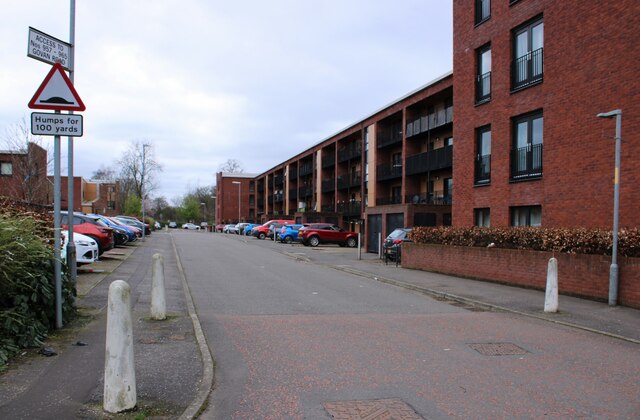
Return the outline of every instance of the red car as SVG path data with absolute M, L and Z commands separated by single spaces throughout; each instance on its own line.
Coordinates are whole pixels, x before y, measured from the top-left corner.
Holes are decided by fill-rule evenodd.
M 301 228 L 298 232 L 298 237 L 304 245 L 315 247 L 320 244 L 331 243 L 349 247 L 357 247 L 358 234 L 354 232 L 348 232 L 336 225 L 328 223 L 315 223 Z
M 254 227 L 251 232 L 252 236 L 253 236 L 259 239 L 264 239 L 269 236 L 272 236 L 272 231 L 275 227 L 276 229 L 288 224 L 292 224 L 295 222 L 292 220 L 287 220 L 284 219 L 280 220 L 271 220 L 267 222 L 260 226 Z
M 100 256 L 105 251 L 112 249 L 115 243 L 114 239 L 113 230 L 109 227 L 103 225 L 99 218 L 77 213 L 73 215 L 73 232 L 81 233 L 90 237 L 96 241 Z M 67 212 L 61 212 L 61 227 L 64 229 L 68 229 L 68 216 Z

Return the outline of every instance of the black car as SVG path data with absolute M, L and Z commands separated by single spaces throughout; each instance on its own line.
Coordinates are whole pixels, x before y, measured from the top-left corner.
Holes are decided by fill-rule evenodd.
M 401 246 L 403 242 L 411 241 L 408 236 L 412 229 L 410 228 L 397 228 L 388 235 L 383 244 L 383 254 L 385 261 L 390 260 L 399 262 L 401 257 Z

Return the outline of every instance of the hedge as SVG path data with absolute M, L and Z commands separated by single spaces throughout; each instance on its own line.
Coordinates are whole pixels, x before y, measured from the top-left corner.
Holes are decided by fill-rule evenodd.
M 414 227 L 408 238 L 415 242 L 447 245 L 481 247 L 494 246 L 498 248 L 521 249 L 570 253 L 612 255 L 612 231 L 597 229 L 575 228 L 571 229 L 567 228 L 516 227 L 498 228 L 472 227 Z M 618 255 L 629 257 L 640 257 L 640 228 L 624 228 L 619 231 Z

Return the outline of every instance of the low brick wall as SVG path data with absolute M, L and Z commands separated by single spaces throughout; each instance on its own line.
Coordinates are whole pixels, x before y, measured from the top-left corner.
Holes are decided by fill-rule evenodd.
M 604 301 L 608 301 L 610 256 L 559 253 L 492 248 L 465 247 L 410 243 L 403 244 L 402 263 L 403 267 L 459 276 L 544 290 L 546 286 L 548 260 L 554 256 L 558 261 L 558 273 L 559 293 Z M 640 258 L 627 258 L 623 257 L 618 259 L 619 269 L 619 279 L 618 302 L 626 306 L 640 308 Z

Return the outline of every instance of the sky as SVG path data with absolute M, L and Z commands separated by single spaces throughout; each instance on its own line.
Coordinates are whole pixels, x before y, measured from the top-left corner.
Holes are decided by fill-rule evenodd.
M 164 169 L 157 174 L 153 196 L 163 196 L 172 201 L 199 187 L 215 184 L 215 174 L 228 159 L 237 159 L 246 173 L 263 173 L 442 75 L 452 70 L 452 0 L 246 0 L 242 2 L 212 0 L 97 0 L 76 2 L 75 88 L 87 108 L 83 114 L 84 135 L 74 139 L 74 175 L 90 179 L 96 169 L 113 166 L 136 140 L 152 143 L 154 158 Z M 29 102 L 52 66 L 26 56 L 29 26 L 63 41 L 69 41 L 70 0 L 23 0 L 4 3 L 1 30 L 3 64 L 0 68 L 0 150 L 7 133 L 23 121 L 30 125 Z M 67 140 L 62 138 L 62 169 L 66 176 Z M 43 146 L 53 151 L 53 137 L 47 135 L 40 140 Z

